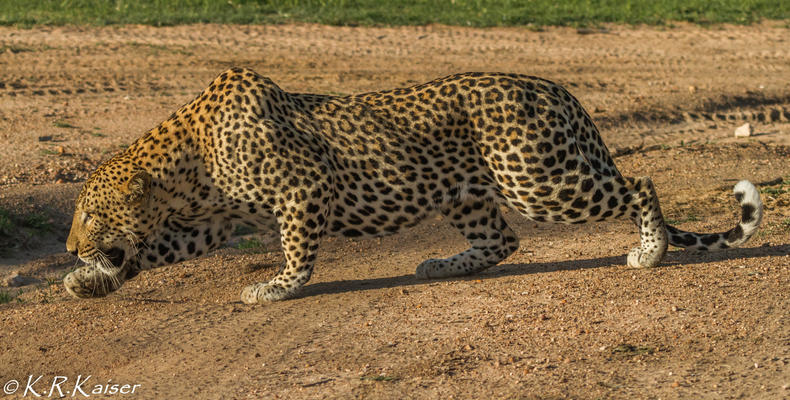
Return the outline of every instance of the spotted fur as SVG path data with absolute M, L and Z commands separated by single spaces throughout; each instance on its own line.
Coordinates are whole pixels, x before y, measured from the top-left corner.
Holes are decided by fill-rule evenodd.
M 472 247 L 450 258 L 427 260 L 416 268 L 417 278 L 442 278 L 475 273 L 500 262 L 518 248 L 518 239 L 501 215 L 500 205 L 508 205 L 534 221 L 578 223 L 627 217 L 638 225 L 642 244 L 630 252 L 626 261 L 632 266 L 651 267 L 659 264 L 669 244 L 703 250 L 725 248 L 742 244 L 754 233 L 761 219 L 762 205 L 756 188 L 744 180 L 734 188 L 743 213 L 739 225 L 720 235 L 690 233 L 666 226 L 651 179 L 622 177 L 588 114 L 570 93 L 552 82 L 524 75 L 476 73 L 458 74 L 413 87 L 342 97 L 285 92 L 270 80 L 247 69 L 232 69 L 221 74 L 195 99 L 91 174 L 78 199 L 67 248 L 89 264 L 66 277 L 66 288 L 77 297 L 105 296 L 142 270 L 200 256 L 226 242 L 236 222 L 280 230 L 286 265 L 272 280 L 244 287 L 242 301 L 249 303 L 283 299 L 294 295 L 310 278 L 321 236 L 365 237 L 390 235 L 439 211 L 466 237 Z

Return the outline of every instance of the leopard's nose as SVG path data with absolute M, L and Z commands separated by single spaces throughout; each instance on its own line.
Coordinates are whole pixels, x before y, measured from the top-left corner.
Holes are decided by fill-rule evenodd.
M 75 256 L 79 255 L 78 254 L 78 250 L 76 249 L 72 250 L 68 250 L 69 253 Z

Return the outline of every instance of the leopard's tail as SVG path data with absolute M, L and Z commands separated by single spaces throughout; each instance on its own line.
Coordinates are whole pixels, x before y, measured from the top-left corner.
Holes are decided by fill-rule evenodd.
M 667 225 L 667 229 L 670 245 L 695 250 L 715 250 L 736 247 L 746 242 L 757 230 L 761 222 L 763 205 L 758 190 L 751 182 L 744 180 L 737 183 L 733 189 L 734 195 L 741 207 L 741 218 L 738 225 L 726 232 L 706 234 L 686 232 L 671 226 Z

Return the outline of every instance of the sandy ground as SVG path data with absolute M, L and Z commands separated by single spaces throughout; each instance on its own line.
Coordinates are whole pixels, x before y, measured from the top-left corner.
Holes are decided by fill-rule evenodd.
M 21 387 L 8 398 L 21 398 L 29 378 L 36 393 L 52 398 L 51 383 L 63 375 L 62 394 L 70 397 L 79 378 L 83 391 L 108 390 L 94 398 L 186 399 L 275 398 L 695 398 L 790 398 L 790 185 L 780 184 L 790 173 L 790 32 L 782 22 L 751 26 L 649 28 L 612 26 L 599 30 L 466 29 L 439 26 L 396 28 L 343 28 L 308 25 L 147 27 L 45 27 L 26 30 L 0 27 L 0 204 L 13 212 L 47 215 L 53 232 L 21 238 L 0 260 L 0 278 L 16 272 L 42 280 L 0 307 L 0 383 L 10 393 L 16 380 Z M 503 71 L 538 75 L 565 84 L 588 108 L 625 175 L 654 177 L 666 216 L 684 229 L 706 231 L 727 230 L 738 218 L 730 188 L 739 178 L 760 184 L 766 205 L 764 227 L 745 248 L 706 254 L 673 250 L 657 269 L 626 268 L 625 253 L 639 241 L 635 228 L 626 222 L 567 227 L 533 223 L 512 212 L 507 215 L 521 239 L 521 249 L 500 265 L 469 279 L 417 281 L 412 275 L 417 264 L 425 258 L 449 256 L 467 247 L 461 236 L 438 218 L 395 236 L 367 242 L 328 238 L 323 242 L 315 274 L 299 299 L 251 307 L 238 302 L 242 286 L 272 277 L 283 258 L 269 235 L 260 239 L 268 245 L 254 250 L 222 249 L 206 257 L 143 273 L 104 300 L 69 299 L 59 281 L 78 261 L 63 252 L 73 200 L 90 170 L 192 98 L 218 73 L 229 66 L 248 66 L 272 78 L 287 90 L 345 94 L 407 85 L 462 71 Z M 735 139 L 734 128 L 747 122 L 754 126 L 754 137 Z M 0 288 L 14 296 L 20 288 Z

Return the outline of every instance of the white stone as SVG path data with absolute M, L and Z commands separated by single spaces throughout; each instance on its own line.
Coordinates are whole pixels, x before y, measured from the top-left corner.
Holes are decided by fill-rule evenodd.
M 752 128 L 750 124 L 749 123 L 745 123 L 745 124 L 736 128 L 735 133 L 735 137 L 748 137 L 752 135 Z

